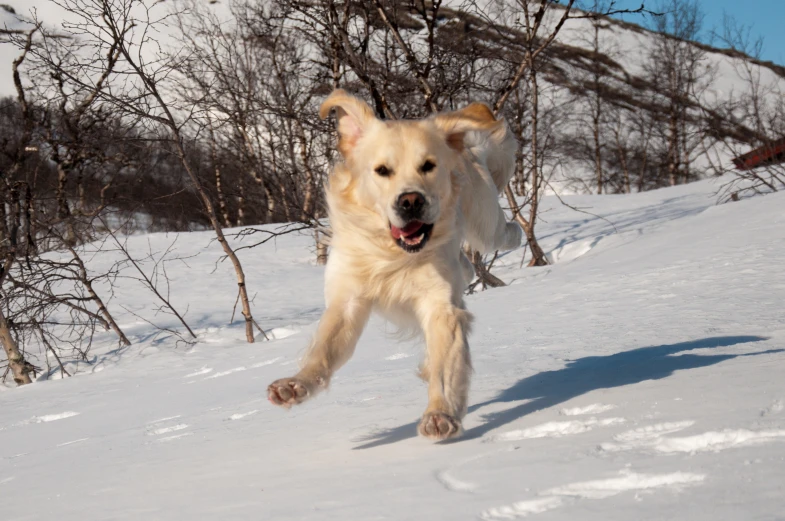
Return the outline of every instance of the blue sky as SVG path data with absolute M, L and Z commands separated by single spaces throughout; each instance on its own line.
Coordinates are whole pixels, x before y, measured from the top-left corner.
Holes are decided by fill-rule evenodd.
M 724 12 L 733 17 L 741 24 L 752 26 L 752 35 L 764 37 L 764 45 L 762 58 L 768 60 L 785 65 L 785 29 L 783 25 L 785 21 L 785 0 L 702 0 L 700 3 L 705 14 L 704 27 L 704 40 L 708 42 L 708 35 L 713 27 L 721 28 Z M 632 8 L 638 7 L 642 0 L 617 0 L 617 7 Z M 641 24 L 645 22 L 640 16 L 628 16 L 624 17 L 629 21 Z M 648 7 L 653 7 L 657 4 L 657 0 L 644 0 Z

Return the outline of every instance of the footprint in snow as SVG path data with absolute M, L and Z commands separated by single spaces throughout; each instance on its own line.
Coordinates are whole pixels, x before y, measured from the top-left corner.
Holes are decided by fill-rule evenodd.
M 202 368 L 194 372 L 184 376 L 183 378 L 191 378 L 207 374 L 213 371 L 213 368 L 207 367 L 202 367 Z
M 480 454 L 474 456 L 457 463 L 444 470 L 436 472 L 434 476 L 437 481 L 446 489 L 453 492 L 468 493 L 472 493 L 478 488 L 476 484 L 464 481 L 455 477 L 454 472 L 464 465 L 487 457 L 493 455 L 510 451 L 509 447 L 501 450 L 498 449 Z
M 475 484 L 463 481 L 455 477 L 447 470 L 436 473 L 435 477 L 438 482 L 448 490 L 455 492 L 474 492 L 477 487 Z
M 224 371 L 218 372 L 207 377 L 203 380 L 208 380 L 223 377 L 235 373 L 245 371 L 249 369 L 254 369 L 264 367 L 275 363 L 283 360 L 283 357 L 277 357 L 270 359 L 250 365 L 249 367 L 241 366 L 230 369 Z
M 179 424 L 175 425 L 166 427 L 162 427 L 148 431 L 147 434 L 149 436 L 155 436 L 172 432 L 183 430 L 189 427 L 187 424 Z
M 705 474 L 678 472 L 666 474 L 641 474 L 625 470 L 617 477 L 572 483 L 540 492 L 536 498 L 521 501 L 511 504 L 488 509 L 481 513 L 480 518 L 487 521 L 494 521 L 519 518 L 552 510 L 586 499 L 606 499 L 626 492 L 637 491 L 653 491 L 664 488 L 675 490 L 699 484 L 705 480 Z
M 80 414 L 79 412 L 69 411 L 65 411 L 67 412 L 32 417 L 32 418 L 18 422 L 12 426 L 23 426 L 31 424 L 47 423 L 64 419 L 70 418 L 76 416 Z
M 727 429 L 720 431 L 710 431 L 690 436 L 678 437 L 665 436 L 684 429 L 693 425 L 694 421 L 681 421 L 656 424 L 621 433 L 613 438 L 616 443 L 602 443 L 599 449 L 608 452 L 616 452 L 629 450 L 644 449 L 667 454 L 681 453 L 718 452 L 730 449 L 780 441 L 785 441 L 785 429 L 759 430 L 755 431 L 746 429 Z
M 616 408 L 616 405 L 595 403 L 583 407 L 565 408 L 561 409 L 560 414 L 567 416 L 573 416 L 591 414 L 598 414 L 612 410 Z
M 761 411 L 760 415 L 764 417 L 778 414 L 785 410 L 785 401 L 781 400 L 776 400 L 771 404 L 765 408 Z
M 296 334 L 300 331 L 292 328 L 283 327 L 278 328 L 274 328 L 266 333 L 267 337 L 271 340 L 279 340 Z
M 218 378 L 231 374 L 247 370 L 247 368 L 242 366 L 216 373 L 204 379 L 206 380 Z
M 192 435 L 192 432 L 178 432 L 186 429 L 190 426 L 184 423 L 176 423 L 172 420 L 178 420 L 181 416 L 179 415 L 159 419 L 148 422 L 146 435 L 158 437 L 154 442 L 164 442 Z M 165 434 L 169 434 L 169 436 L 161 436 Z M 167 422 L 171 425 L 166 425 Z M 178 433 L 176 434 L 171 434 L 169 433 Z
M 228 419 L 233 421 L 235 420 L 239 420 L 257 413 L 259 411 L 257 410 L 248 411 L 248 412 L 232 414 Z
M 56 447 L 62 447 L 71 445 L 83 442 L 89 440 L 89 438 L 80 438 L 82 439 L 78 439 L 62 443 L 56 445 Z
M 385 360 L 390 361 L 398 360 L 400 359 L 404 359 L 412 356 L 411 354 L 403 353 L 396 353 L 385 358 Z
M 153 425 L 158 423 L 162 423 L 168 421 L 180 418 L 182 416 L 178 415 L 174 415 L 176 416 L 172 416 L 159 419 L 148 422 L 147 425 Z
M 282 357 L 278 357 L 271 359 L 257 363 L 251 365 L 251 368 L 258 368 L 263 367 L 274 364 L 275 363 L 282 360 L 284 358 Z
M 593 417 L 585 420 L 557 421 L 549 422 L 528 428 L 510 431 L 492 435 L 486 437 L 484 441 L 489 442 L 494 442 L 517 441 L 528 439 L 545 438 L 555 438 L 587 432 L 597 427 L 612 426 L 624 423 L 626 419 L 617 417 L 598 419 Z

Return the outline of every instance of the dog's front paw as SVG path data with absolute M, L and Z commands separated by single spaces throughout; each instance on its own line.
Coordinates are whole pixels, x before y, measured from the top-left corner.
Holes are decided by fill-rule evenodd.
M 419 434 L 433 440 L 443 440 L 461 435 L 462 429 L 460 421 L 445 413 L 435 412 L 425 413 L 418 427 Z
M 311 393 L 306 383 L 300 379 L 292 377 L 293 378 L 285 378 L 277 380 L 268 386 L 268 398 L 271 403 L 288 408 L 294 405 L 301 403 L 307 399 Z

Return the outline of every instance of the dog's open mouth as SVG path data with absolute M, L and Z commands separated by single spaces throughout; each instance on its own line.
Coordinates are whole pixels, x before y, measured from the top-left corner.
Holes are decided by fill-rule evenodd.
M 415 220 L 410 222 L 402 228 L 390 224 L 391 234 L 396 243 L 404 250 L 410 253 L 414 253 L 420 251 L 427 242 L 433 229 L 433 224 L 429 224 Z

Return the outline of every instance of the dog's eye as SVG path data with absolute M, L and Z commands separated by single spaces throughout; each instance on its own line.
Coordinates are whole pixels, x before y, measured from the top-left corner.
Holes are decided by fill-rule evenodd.
M 384 177 L 388 177 L 391 173 L 390 169 L 384 165 L 380 165 L 375 168 L 375 172 L 380 176 Z
M 436 166 L 432 161 L 428 160 L 426 160 L 421 167 L 421 172 L 423 173 L 427 173 L 433 170 Z

